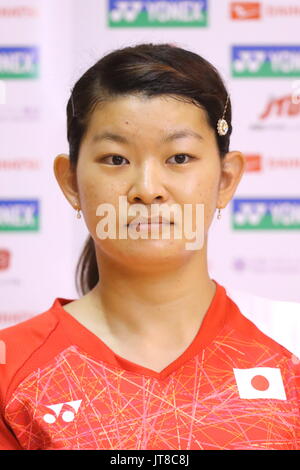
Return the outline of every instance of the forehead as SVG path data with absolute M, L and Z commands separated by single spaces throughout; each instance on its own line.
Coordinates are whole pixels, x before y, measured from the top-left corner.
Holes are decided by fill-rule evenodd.
M 186 102 L 168 95 L 151 97 L 129 95 L 115 98 L 98 104 L 92 114 L 88 126 L 87 133 L 91 139 L 103 129 L 119 131 L 126 134 L 135 133 L 152 132 L 158 135 L 161 135 L 171 130 L 184 128 L 201 134 L 211 132 L 208 122 L 206 111 L 197 106 L 192 103 Z

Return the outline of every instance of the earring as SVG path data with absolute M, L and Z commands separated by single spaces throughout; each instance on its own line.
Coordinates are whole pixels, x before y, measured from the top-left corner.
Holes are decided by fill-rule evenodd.
M 80 209 L 77 205 L 77 218 L 81 218 Z
M 221 210 L 222 209 L 218 208 L 218 212 L 217 219 L 220 219 L 221 217 Z

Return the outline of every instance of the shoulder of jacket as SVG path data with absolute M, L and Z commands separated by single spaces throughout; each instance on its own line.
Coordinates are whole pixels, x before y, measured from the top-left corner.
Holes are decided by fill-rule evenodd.
M 47 340 L 47 339 L 55 329 L 59 321 L 53 313 L 51 307 L 46 311 L 30 318 L 15 325 L 10 326 L 0 330 L 0 409 L 3 404 L 8 388 L 14 377 L 26 363 L 29 359 Z

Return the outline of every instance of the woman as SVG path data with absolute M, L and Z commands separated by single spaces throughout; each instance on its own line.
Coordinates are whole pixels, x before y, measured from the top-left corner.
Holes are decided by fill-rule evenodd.
M 49 310 L 26 321 L 1 331 L 1 339 L 6 342 L 9 360 L 1 370 L 1 448 L 47 449 L 297 449 L 299 445 L 299 360 L 289 350 L 266 334 L 243 313 L 243 309 L 230 297 L 223 286 L 209 276 L 207 264 L 207 234 L 217 207 L 219 211 L 230 203 L 244 171 L 245 161 L 241 152 L 229 150 L 231 127 L 231 103 L 220 75 L 212 65 L 197 54 L 169 44 L 142 44 L 113 51 L 97 62 L 76 83 L 67 106 L 69 155 L 59 154 L 54 161 L 55 176 L 66 198 L 80 216 L 81 210 L 90 235 L 78 264 L 77 274 L 82 297 L 76 300 L 57 298 Z M 187 227 L 192 220 L 193 234 L 202 229 L 201 243 L 190 249 L 191 238 L 185 230 L 181 237 L 174 237 L 179 224 Z M 187 218 L 176 218 L 174 214 L 154 216 L 151 210 L 174 206 Z M 108 220 L 103 208 L 118 209 L 125 199 L 126 209 L 122 213 L 110 210 Z M 102 221 L 108 221 L 110 236 L 105 237 Z M 114 229 L 126 231 L 127 237 L 115 236 Z M 131 210 L 137 204 L 142 211 L 142 218 Z M 162 231 L 170 228 L 168 236 L 163 238 Z M 295 304 L 285 303 L 290 313 Z M 158 238 L 151 235 L 154 228 L 158 229 Z M 18 346 L 22 340 L 22 355 Z

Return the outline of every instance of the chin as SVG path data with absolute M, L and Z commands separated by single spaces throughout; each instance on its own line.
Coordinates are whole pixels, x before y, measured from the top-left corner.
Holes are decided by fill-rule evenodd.
M 195 253 L 195 251 L 186 249 L 186 243 L 190 243 L 190 240 L 182 239 L 171 240 L 157 239 L 144 239 L 140 238 L 136 240 L 130 239 L 113 240 L 109 239 L 101 240 L 98 244 L 100 253 L 108 257 L 121 264 L 131 264 L 132 262 L 150 266 L 157 263 L 161 263 L 166 260 L 169 262 L 173 259 L 176 264 L 176 260 L 179 262 L 189 257 Z

